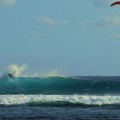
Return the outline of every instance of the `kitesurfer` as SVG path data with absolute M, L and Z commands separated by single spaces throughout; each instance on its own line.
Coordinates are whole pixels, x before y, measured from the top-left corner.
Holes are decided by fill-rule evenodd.
M 12 79 L 14 79 L 14 76 L 10 73 L 8 73 L 8 76 Z

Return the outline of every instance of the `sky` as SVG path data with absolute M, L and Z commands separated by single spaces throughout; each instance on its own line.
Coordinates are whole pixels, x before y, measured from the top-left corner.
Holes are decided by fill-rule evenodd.
M 29 66 L 29 71 L 38 72 L 45 72 L 56 71 L 62 74 L 71 76 L 88 75 L 120 75 L 120 6 L 109 7 L 111 6 L 109 5 L 117 0 L 0 0 L 0 73 L 7 69 L 11 64 L 15 64 L 19 66 L 25 65 Z

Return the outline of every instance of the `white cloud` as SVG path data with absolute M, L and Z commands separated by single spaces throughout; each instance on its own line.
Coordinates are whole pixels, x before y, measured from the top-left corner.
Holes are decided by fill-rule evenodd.
M 80 24 L 81 26 L 86 27 L 87 25 L 88 24 L 84 21 L 81 21 Z
M 37 20 L 38 23 L 41 23 L 49 25 L 68 25 L 70 23 L 67 21 L 59 20 L 53 19 L 55 18 L 44 16 L 46 17 L 39 17 Z
M 120 16 L 114 16 L 104 15 L 102 16 L 100 21 L 97 21 L 93 23 L 93 26 L 100 28 L 107 28 L 120 27 Z
M 8 6 L 12 6 L 16 4 L 17 0 L 0 0 L 0 5 Z
M 112 38 L 115 39 L 120 40 L 120 34 L 116 33 L 114 33 L 113 35 L 112 33 Z
M 103 18 L 104 22 L 105 22 L 111 25 L 118 25 L 116 26 L 120 25 L 120 17 L 118 16 L 103 16 Z
M 41 32 L 33 31 L 31 32 L 30 33 L 30 34 L 37 37 L 41 37 L 43 34 Z

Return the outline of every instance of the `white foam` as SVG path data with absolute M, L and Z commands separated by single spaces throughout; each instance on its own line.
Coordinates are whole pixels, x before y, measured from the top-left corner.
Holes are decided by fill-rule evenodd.
M 57 77 L 55 76 L 62 77 L 66 77 L 64 75 L 60 74 L 58 69 L 56 69 L 56 68 L 50 71 L 42 73 L 38 71 L 38 72 L 31 73 L 30 70 L 29 70 L 27 65 L 26 64 L 20 65 L 15 64 L 11 64 L 3 74 L 1 77 L 3 78 L 4 77 L 8 77 L 8 73 L 12 74 L 14 77 L 33 77 L 31 78 L 38 77 Z
M 79 103 L 93 105 L 111 104 L 119 104 L 120 102 L 120 96 L 111 96 L 107 95 L 103 96 L 99 96 L 85 95 L 0 95 L 0 104 L 8 105 L 12 105 L 15 104 L 13 105 L 17 104 L 16 105 L 29 103 L 30 102 L 49 102 L 64 101 L 72 103 Z
M 8 67 L 7 72 L 12 74 L 13 76 L 18 77 L 22 76 L 23 72 L 27 69 L 27 65 L 17 66 L 19 65 L 13 64 Z

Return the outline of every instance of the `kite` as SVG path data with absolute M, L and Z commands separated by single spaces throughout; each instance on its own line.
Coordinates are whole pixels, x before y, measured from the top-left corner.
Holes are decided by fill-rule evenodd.
M 120 1 L 116 2 L 115 2 L 111 4 L 111 7 L 115 5 L 120 5 Z

